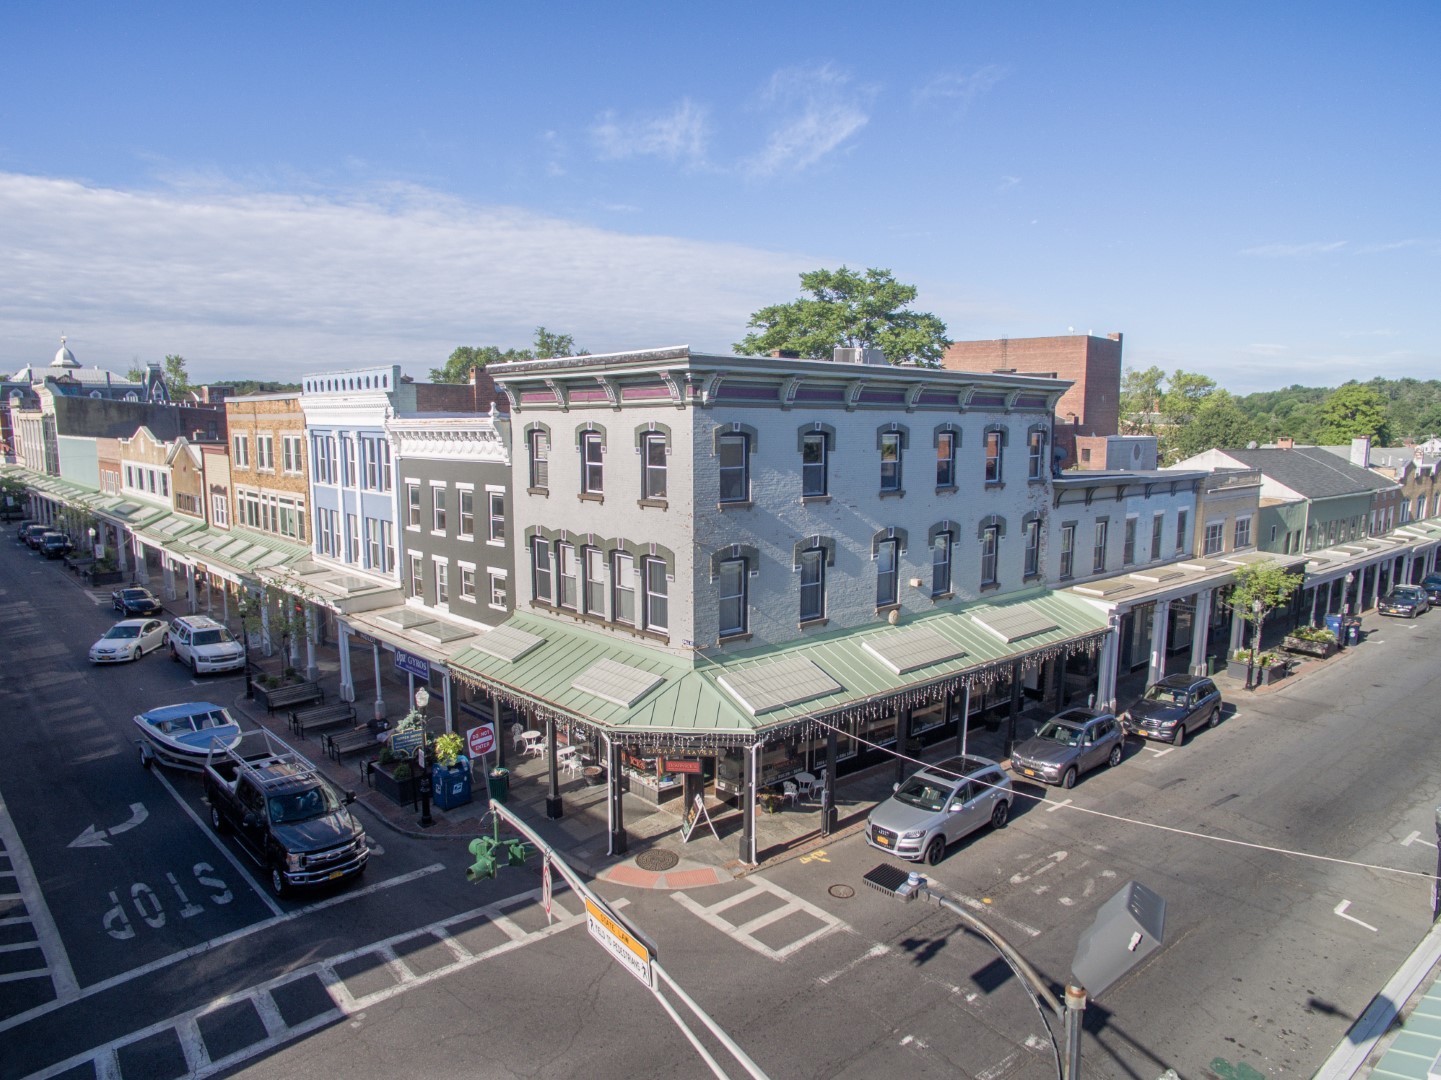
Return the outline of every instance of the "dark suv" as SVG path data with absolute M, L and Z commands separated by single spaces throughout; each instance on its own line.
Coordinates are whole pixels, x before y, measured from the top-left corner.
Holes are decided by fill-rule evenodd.
M 40 540 L 39 550 L 48 559 L 59 558 L 70 553 L 73 549 L 73 545 L 65 534 L 57 532 L 48 532 L 43 534 Z
M 1209 677 L 1175 674 L 1166 677 L 1149 687 L 1143 696 L 1131 706 L 1124 719 L 1126 730 L 1148 738 L 1168 740 L 1177 746 L 1184 744 L 1187 734 L 1207 726 L 1214 726 L 1220 719 L 1222 700 L 1216 685 Z

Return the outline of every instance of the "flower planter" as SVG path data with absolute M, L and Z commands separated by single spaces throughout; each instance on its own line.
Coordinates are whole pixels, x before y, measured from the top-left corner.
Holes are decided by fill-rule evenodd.
M 604 767 L 592 765 L 582 769 L 582 779 L 587 786 L 598 786 L 605 783 L 606 775 L 606 771 Z
M 1283 647 L 1288 651 L 1321 659 L 1325 659 L 1336 653 L 1337 647 L 1335 641 L 1315 641 L 1288 636 L 1283 640 Z
M 1273 664 L 1266 667 L 1257 667 L 1253 669 L 1252 680 L 1253 685 L 1268 685 L 1284 677 L 1288 671 L 1284 664 Z M 1243 661 L 1230 660 L 1227 664 L 1226 675 L 1240 682 L 1245 683 L 1247 676 L 1247 663 Z
M 369 762 L 367 768 L 367 781 L 372 788 L 380 792 L 399 805 L 413 805 L 418 799 L 418 791 L 419 775 L 411 764 L 412 774 L 400 779 L 393 775 L 393 771 L 401 762 L 395 762 L 382 765 L 376 762 Z

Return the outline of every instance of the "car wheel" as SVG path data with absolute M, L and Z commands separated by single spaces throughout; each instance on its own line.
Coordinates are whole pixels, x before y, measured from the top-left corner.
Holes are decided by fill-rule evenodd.
M 133 662 L 139 659 L 142 653 L 141 648 L 137 645 L 131 652 L 129 659 Z
M 169 647 L 169 654 L 172 661 L 179 662 L 179 656 L 175 647 L 172 643 Z
M 290 891 L 290 887 L 281 871 L 277 868 L 272 868 L 270 880 L 272 890 L 275 895 L 282 898 L 288 896 Z
M 1177 729 L 1173 737 L 1173 745 L 1177 747 L 1184 745 L 1186 737 L 1186 727 L 1182 723 Z
M 211 823 L 215 832 L 224 834 L 227 830 L 225 820 L 216 806 L 212 806 L 210 812 Z
M 1108 758 L 1108 765 L 1112 768 L 1118 767 L 1123 758 L 1121 746 L 1119 744 L 1113 747 Z
M 1209 719 L 1209 727 L 1214 728 L 1220 721 L 1220 709 L 1218 705 L 1212 712 Z
M 139 749 L 140 764 L 146 769 L 151 769 L 153 764 L 153 757 L 143 745 Z
M 199 675 L 198 662 L 193 656 L 190 662 L 191 671 L 193 676 L 198 679 Z
M 1000 801 L 995 805 L 991 818 L 991 824 L 994 829 L 1003 829 L 1007 823 L 1009 816 L 1009 803 L 1005 801 Z
M 926 849 L 924 859 L 930 865 L 936 865 L 944 858 L 946 844 L 942 837 L 937 836 L 930 843 Z
M 1073 788 L 1077 779 L 1077 769 L 1073 766 L 1065 771 L 1061 781 L 1061 786 L 1068 790 Z

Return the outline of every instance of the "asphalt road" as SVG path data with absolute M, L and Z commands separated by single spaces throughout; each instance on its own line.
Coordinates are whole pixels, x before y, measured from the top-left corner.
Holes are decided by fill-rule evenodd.
M 0 975 L 44 969 L 47 977 L 0 980 L 0 1077 L 229 1075 L 280 1078 L 343 1070 L 352 1076 L 640 1077 L 706 1073 L 650 993 L 590 940 L 574 896 L 557 894 L 552 921 L 541 908 L 536 867 L 503 870 L 497 881 L 467 885 L 463 845 L 398 837 L 366 820 L 379 849 L 359 886 L 276 902 L 235 847 L 210 835 L 196 777 L 139 768 L 128 730 L 132 713 L 160 703 L 236 695 L 237 679 L 192 679 L 160 653 L 131 666 L 91 670 L 84 651 L 112 620 L 55 564 L 44 564 L 7 540 L 0 547 L 0 637 L 10 661 L 0 673 L 0 707 L 10 752 L 0 758 L 0 790 L 10 822 L 0 869 L 37 880 L 45 905 L 0 899 L 0 963 Z M 1088 1009 L 1083 1074 L 1096 1077 L 1309 1076 L 1428 929 L 1436 768 L 1439 614 L 1375 629 L 1362 648 L 1278 693 L 1241 701 L 1224 723 L 1177 749 L 1133 741 L 1121 767 L 1090 774 L 1069 793 L 1022 785 L 1013 823 L 959 843 L 927 877 L 997 929 L 1058 987 L 1096 907 L 1132 878 L 1168 899 L 1166 943 Z M 1055 1077 L 1049 1034 L 1012 973 L 950 913 L 922 902 L 902 903 L 863 886 L 862 873 L 890 859 L 855 836 L 727 885 L 680 894 L 601 889 L 655 940 L 667 969 L 773 1077 Z

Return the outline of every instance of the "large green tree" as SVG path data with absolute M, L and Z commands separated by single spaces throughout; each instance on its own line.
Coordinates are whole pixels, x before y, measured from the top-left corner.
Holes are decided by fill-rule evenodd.
M 1173 453 L 1173 460 L 1187 458 L 1213 448 L 1242 448 L 1260 437 L 1254 419 L 1243 410 L 1229 392 L 1219 389 L 1206 396 L 1185 421 L 1177 424 L 1168 431 L 1168 447 Z
M 1375 387 L 1354 383 L 1348 383 L 1336 389 L 1321 406 L 1321 418 L 1324 424 L 1323 436 L 1328 443 L 1345 443 L 1354 438 L 1370 437 L 1374 445 L 1384 445 L 1389 434 L 1386 422 L 1387 400 Z
M 186 368 L 187 363 L 183 356 L 176 354 L 167 354 L 164 359 L 164 374 L 166 384 L 172 399 L 181 397 L 191 391 L 191 385 Z
M 1159 367 L 1153 366 L 1145 370 L 1126 369 L 1122 377 L 1119 401 L 1119 433 L 1130 435 L 1156 435 L 1162 395 L 1162 387 L 1165 381 L 1165 372 Z
M 503 350 L 496 346 L 460 346 L 453 351 L 444 367 L 430 370 L 431 382 L 448 383 L 469 382 L 472 369 L 485 367 L 490 364 L 544 358 L 586 355 L 584 350 L 577 351 L 571 334 L 553 334 L 542 325 L 535 329 L 532 347 L 523 349 L 512 348 Z
M 949 341 L 945 324 L 933 314 L 909 310 L 917 295 L 917 287 L 897 282 L 889 270 L 871 268 L 860 274 L 844 266 L 836 270 L 820 269 L 799 275 L 804 296 L 788 303 L 768 306 L 754 313 L 747 324 L 753 331 L 732 347 L 739 354 L 763 355 L 776 350 L 793 351 L 804 358 L 829 359 L 837 346 L 881 349 L 890 363 L 911 362 L 937 367 Z

